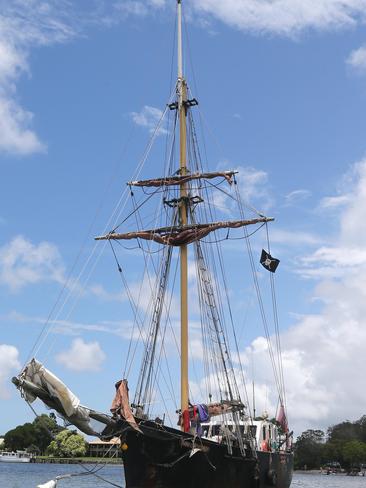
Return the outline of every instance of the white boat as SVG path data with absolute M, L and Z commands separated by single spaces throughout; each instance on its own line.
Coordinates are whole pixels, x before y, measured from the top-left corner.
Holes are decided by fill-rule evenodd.
M 4 451 L 0 451 L 0 462 L 11 462 L 24 463 L 28 463 L 32 460 L 32 455 L 25 451 L 8 452 Z

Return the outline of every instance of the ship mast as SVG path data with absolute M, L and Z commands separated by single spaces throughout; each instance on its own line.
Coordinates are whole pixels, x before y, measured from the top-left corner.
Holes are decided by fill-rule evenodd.
M 188 258 L 187 253 L 188 249 L 187 245 L 180 246 L 180 271 L 181 305 L 181 413 L 188 409 L 188 311 Z M 187 174 L 187 165 L 186 117 L 187 86 L 183 74 L 182 32 L 182 0 L 177 0 L 178 20 L 178 81 L 177 85 L 178 91 L 178 105 L 180 136 L 180 175 L 183 176 Z M 180 186 L 180 225 L 187 225 L 187 187 L 184 181 Z M 184 431 L 184 424 L 182 428 Z
M 191 197 L 189 193 L 189 181 L 200 179 L 225 178 L 230 185 L 235 182 L 234 176 L 237 171 L 217 171 L 213 173 L 191 173 L 187 167 L 187 110 L 198 103 L 196 99 L 188 99 L 188 88 L 183 72 L 182 15 L 182 0 L 177 0 L 177 42 L 178 76 L 176 88 L 177 92 L 177 101 L 168 105 L 171 110 L 177 110 L 176 114 L 179 120 L 179 171 L 173 175 L 166 175 L 161 178 L 128 182 L 129 186 L 149 187 L 176 186 L 180 196 L 169 201 L 164 199 L 164 203 L 170 206 L 178 207 L 179 222 L 174 221 L 170 227 L 158 227 L 120 233 L 116 231 L 119 226 L 105 235 L 95 237 L 96 240 L 118 240 L 141 239 L 155 242 L 167 246 L 178 246 L 180 255 L 180 299 L 181 342 L 180 346 L 181 364 L 181 413 L 183 418 L 182 431 L 186 428 L 184 417 L 189 407 L 188 354 L 188 245 L 199 241 L 212 232 L 222 229 L 236 229 L 247 226 L 266 223 L 274 219 L 260 214 L 253 219 L 199 223 L 192 221 L 188 223 L 188 217 L 191 201 L 198 197 Z M 156 317 L 150 343 L 146 347 L 146 354 L 144 364 L 152 368 L 155 355 L 155 348 L 161 313 L 160 306 L 163 302 L 165 296 L 161 295 L 157 300 Z M 223 332 L 218 315 L 213 311 L 217 308 L 214 300 L 209 299 L 209 305 L 211 309 L 210 314 L 214 327 L 220 349 L 220 356 L 224 362 L 227 355 L 225 341 L 221 341 Z M 207 295 L 212 296 L 211 285 L 202 253 L 198 251 L 201 264 L 200 270 L 205 283 L 204 290 Z M 150 387 L 151 373 L 145 375 L 145 365 L 141 371 L 139 392 L 137 402 L 140 406 L 143 387 L 144 383 L 146 392 Z M 161 278 L 159 289 L 165 289 L 166 277 L 165 271 Z M 230 381 L 226 367 L 224 366 L 226 381 L 229 393 L 231 389 Z M 230 392 L 230 399 L 233 400 L 233 396 Z M 147 396 L 144 394 L 144 405 Z

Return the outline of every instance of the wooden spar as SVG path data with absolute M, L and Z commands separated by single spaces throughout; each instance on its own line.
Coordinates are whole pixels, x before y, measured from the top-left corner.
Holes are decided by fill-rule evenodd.
M 188 266 L 187 245 L 180 246 L 180 271 L 181 305 L 181 411 L 183 412 L 188 409 L 188 393 L 189 389 L 188 382 Z M 186 82 L 183 76 L 182 41 L 182 9 L 181 0 L 177 0 L 178 20 L 178 92 L 179 99 L 178 102 L 180 137 L 180 175 L 184 177 L 187 173 L 186 142 L 186 112 L 187 90 Z M 182 182 L 180 186 L 180 195 L 181 199 L 180 212 L 180 224 L 184 226 L 187 225 L 187 190 L 186 183 Z M 184 430 L 184 424 L 181 429 Z
M 158 178 L 146 180 L 133 181 L 126 183 L 130 186 L 136 186 L 141 187 L 148 186 L 156 186 L 154 187 L 167 186 L 180 185 L 187 182 L 194 180 L 201 179 L 211 179 L 219 177 L 223 177 L 231 184 L 233 181 L 232 177 L 239 172 L 236 171 L 226 171 L 222 172 L 196 173 L 183 175 L 175 175 L 162 178 Z
M 271 217 L 266 217 L 263 216 L 247 220 L 227 221 L 195 224 L 188 224 L 181 226 L 160 227 L 160 228 L 129 232 L 127 233 L 116 233 L 112 232 L 103 236 L 95 237 L 95 240 L 128 240 L 137 238 L 141 238 L 147 240 L 154 240 L 157 242 L 164 244 L 181 245 L 177 244 L 169 242 L 171 237 L 173 239 L 183 233 L 191 232 L 192 236 L 195 237 L 191 242 L 200 239 L 199 235 L 199 231 L 203 230 L 207 230 L 206 235 L 211 232 L 219 229 L 230 228 L 238 228 L 251 225 L 267 223 L 275 220 Z

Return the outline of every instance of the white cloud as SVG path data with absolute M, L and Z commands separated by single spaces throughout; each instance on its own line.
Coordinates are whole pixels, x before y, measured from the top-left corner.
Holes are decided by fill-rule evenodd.
M 275 243 L 289 245 L 289 246 L 296 245 L 318 245 L 324 242 L 324 239 L 316 235 L 310 233 L 304 232 L 298 230 L 294 231 L 290 231 L 273 228 L 275 229 L 271 230 L 271 241 Z
M 53 44 L 66 41 L 76 33 L 70 22 L 70 3 L 63 0 L 50 0 L 46 1 L 34 0 L 16 0 L 12 2 L 0 0 L 0 152 L 23 155 L 46 150 L 45 146 L 39 139 L 32 127 L 33 114 L 22 107 L 16 92 L 16 84 L 22 74 L 29 73 L 28 58 L 31 47 Z
M 327 197 L 323 198 L 320 203 L 320 207 L 324 209 L 334 209 L 350 203 L 351 197 L 351 195 L 338 195 L 340 196 Z
M 257 206 L 259 211 L 267 211 L 273 206 L 273 202 L 268 183 L 268 175 L 265 171 L 249 166 L 240 166 L 235 169 L 238 171 L 237 182 L 242 201 L 250 205 Z M 225 205 L 227 205 L 226 201 Z
M 0 151 L 15 154 L 24 155 L 47 150 L 45 145 L 36 134 L 33 124 L 34 115 L 23 106 L 16 89 L 20 76 L 30 72 L 28 61 L 30 52 L 33 48 L 65 42 L 94 25 L 109 26 L 122 21 L 131 16 L 139 17 L 162 12 L 170 6 L 166 0 L 127 0 L 110 2 L 99 0 L 86 10 L 79 3 L 66 0 L 0 0 Z M 328 29 L 337 29 L 355 25 L 365 20 L 366 0 L 309 0 L 305 2 L 298 0 L 227 0 L 221 3 L 214 0 L 191 0 L 188 5 L 191 13 L 187 12 L 187 16 L 196 20 L 200 25 L 207 26 L 211 18 L 216 18 L 236 28 L 248 31 L 292 35 L 309 28 L 321 30 Z M 146 106 L 141 113 L 133 113 L 135 122 L 152 130 L 152 125 L 159 115 L 158 109 Z M 350 55 L 348 62 L 355 67 L 365 69 L 365 48 L 361 47 Z M 162 128 L 160 133 L 166 132 Z
M 0 399 L 7 399 L 10 395 L 8 387 L 10 383 L 11 376 L 13 372 L 18 373 L 21 367 L 19 360 L 19 353 L 16 347 L 9 345 L 4 344 L 0 344 Z
M 227 0 L 221 3 L 214 0 L 193 0 L 189 3 L 194 10 L 203 15 L 208 15 L 238 29 L 253 32 L 273 33 L 288 36 L 293 36 L 307 29 L 323 30 L 338 29 L 350 27 L 366 20 L 366 0 L 235 0 Z
M 14 100 L 0 97 L 0 149 L 10 153 L 23 155 L 30 154 L 34 152 L 40 152 L 44 151 L 45 147 L 39 140 L 37 136 L 33 131 L 29 129 L 33 115 L 32 113 L 26 111 L 15 102 Z
M 0 284 L 7 286 L 13 291 L 16 291 L 27 285 L 41 282 L 54 281 L 60 283 L 64 283 L 64 270 L 58 250 L 54 244 L 47 242 L 42 242 L 37 245 L 26 239 L 22 236 L 17 236 L 11 242 L 0 247 Z
M 310 245 L 318 247 L 300 260 L 302 275 L 315 281 L 312 297 L 316 301 L 319 312 L 296 317 L 296 323 L 281 338 L 290 425 L 296 434 L 308 428 L 323 428 L 346 419 L 356 419 L 364 414 L 363 406 L 366 401 L 366 390 L 362 387 L 366 365 L 366 323 L 366 227 L 363 216 L 366 205 L 366 159 L 352 166 L 339 184 L 352 198 L 348 199 L 331 218 L 337 219 L 338 231 L 332 235 L 318 241 L 316 236 L 294 235 L 292 240 L 302 243 L 306 237 Z M 257 337 L 243 353 L 241 359 L 246 371 L 246 379 L 249 384 L 255 374 L 257 413 L 268 410 L 270 415 L 274 415 L 277 401 L 277 392 L 273 390 L 274 381 L 266 338 Z M 292 237 L 285 232 L 276 236 L 278 242 Z M 339 189 L 339 199 L 343 196 Z
M 267 184 L 268 178 L 268 174 L 265 172 L 252 167 L 241 167 L 237 169 L 240 175 L 240 183 L 245 195 L 245 199 L 252 200 L 258 196 L 258 192 L 263 195 L 263 185 Z
M 91 294 L 95 296 L 104 301 L 116 301 L 121 302 L 124 298 L 125 300 L 125 294 L 121 292 L 117 292 L 113 293 L 108 291 L 100 284 L 94 284 L 89 287 L 89 290 Z
M 299 272 L 304 276 L 315 278 L 334 277 L 340 277 L 347 276 L 351 273 L 357 273 L 361 267 L 366 266 L 366 250 L 360 248 L 355 246 L 345 247 L 339 247 L 323 246 L 315 251 L 313 254 L 303 257 L 301 261 L 304 267 Z
M 259 206 L 259 210 L 267 210 L 271 207 L 273 203 L 268 184 L 268 175 L 265 171 L 249 166 L 238 166 L 234 168 L 237 173 L 236 178 L 237 182 L 237 186 L 232 185 L 230 188 L 225 188 L 226 193 L 216 192 L 213 197 L 213 204 L 220 210 L 225 213 L 231 213 L 235 207 L 236 212 L 237 210 L 237 204 L 229 197 L 229 193 L 236 200 L 235 189 L 238 189 L 241 200 L 247 204 L 252 209 L 251 205 Z M 229 165 L 227 161 L 222 161 L 218 166 L 218 170 L 227 169 Z
M 75 371 L 99 371 L 103 362 L 106 357 L 98 342 L 92 342 L 88 343 L 83 341 L 80 337 L 73 341 L 70 350 L 59 353 L 56 357 L 56 360 L 68 369 Z
M 302 263 L 304 267 L 301 271 L 303 275 L 317 280 L 313 293 L 321 307 L 320 312 L 316 314 L 300 317 L 296 325 L 283 335 L 282 339 L 288 395 L 289 411 L 297 430 L 313 426 L 326 427 L 331 424 L 348 418 L 356 419 L 364 414 L 363 407 L 366 401 L 366 391 L 361 387 L 366 367 L 366 329 L 365 325 L 366 309 L 366 224 L 363 217 L 366 204 L 366 159 L 353 166 L 343 179 L 341 184 L 353 198 L 342 199 L 342 193 L 337 197 L 344 203 L 334 218 L 338 219 L 338 232 L 327 239 L 333 244 L 322 245 L 311 254 L 303 258 Z
M 148 129 L 150 133 L 153 133 L 156 129 L 158 125 L 161 120 L 163 113 L 160 109 L 151 106 L 145 105 L 140 112 L 132 112 L 131 114 L 133 122 L 137 125 Z M 167 134 L 167 130 L 160 126 L 157 132 L 157 135 Z
M 115 2 L 114 8 L 120 13 L 127 16 L 132 15 L 143 16 L 147 15 L 148 11 L 148 6 L 143 2 L 136 0 L 123 0 L 125 1 Z
M 347 64 L 358 71 L 362 72 L 366 72 L 366 46 L 361 46 L 361 47 L 351 52 L 347 60 Z
M 132 15 L 139 16 L 145 16 L 156 9 L 163 9 L 166 5 L 166 0 L 119 0 L 113 4 L 114 10 L 120 13 L 124 17 Z
M 86 331 L 96 333 L 110 334 L 125 337 L 127 337 L 132 325 L 131 322 L 125 320 L 115 321 L 102 321 L 94 323 L 85 323 L 62 319 L 50 320 L 45 317 L 29 316 L 25 315 L 14 310 L 9 313 L 0 316 L 0 321 L 8 323 L 24 324 L 27 326 L 43 326 L 47 322 L 49 325 L 52 333 L 66 335 L 77 336 Z
M 28 60 L 31 50 L 35 48 L 65 42 L 75 37 L 92 25 L 98 25 L 107 27 L 123 20 L 132 15 L 137 16 L 144 16 L 152 12 L 161 10 L 166 4 L 166 0 L 150 0 L 146 1 L 130 0 L 111 2 L 100 1 L 93 3 L 85 10 L 75 2 L 67 0 L 15 0 L 10 2 L 6 0 L 0 0 L 0 152 L 21 155 L 25 155 L 45 151 L 46 147 L 34 130 L 33 124 L 34 114 L 23 108 L 16 89 L 19 79 L 22 75 L 30 73 Z M 151 129 L 150 125 L 160 113 L 152 107 L 145 107 L 145 112 L 141 114 L 135 114 L 139 122 Z M 163 129 L 159 133 L 165 133 Z
M 295 190 L 291 192 L 285 196 L 286 204 L 289 205 L 297 204 L 297 203 L 302 201 L 310 197 L 312 193 L 308 190 L 302 189 L 298 189 L 300 190 Z

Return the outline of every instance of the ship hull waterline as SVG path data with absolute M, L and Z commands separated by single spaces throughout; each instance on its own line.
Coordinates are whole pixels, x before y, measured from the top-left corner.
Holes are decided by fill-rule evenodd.
M 227 445 L 196 437 L 171 428 L 161 427 L 152 422 L 147 422 L 140 426 L 142 433 L 127 429 L 121 438 L 125 476 L 126 488 L 266 488 L 274 487 L 279 488 L 289 488 L 292 479 L 293 463 L 293 454 L 289 452 L 252 452 L 249 448 L 243 458 L 238 448 L 233 447 L 232 454 L 228 453 Z

